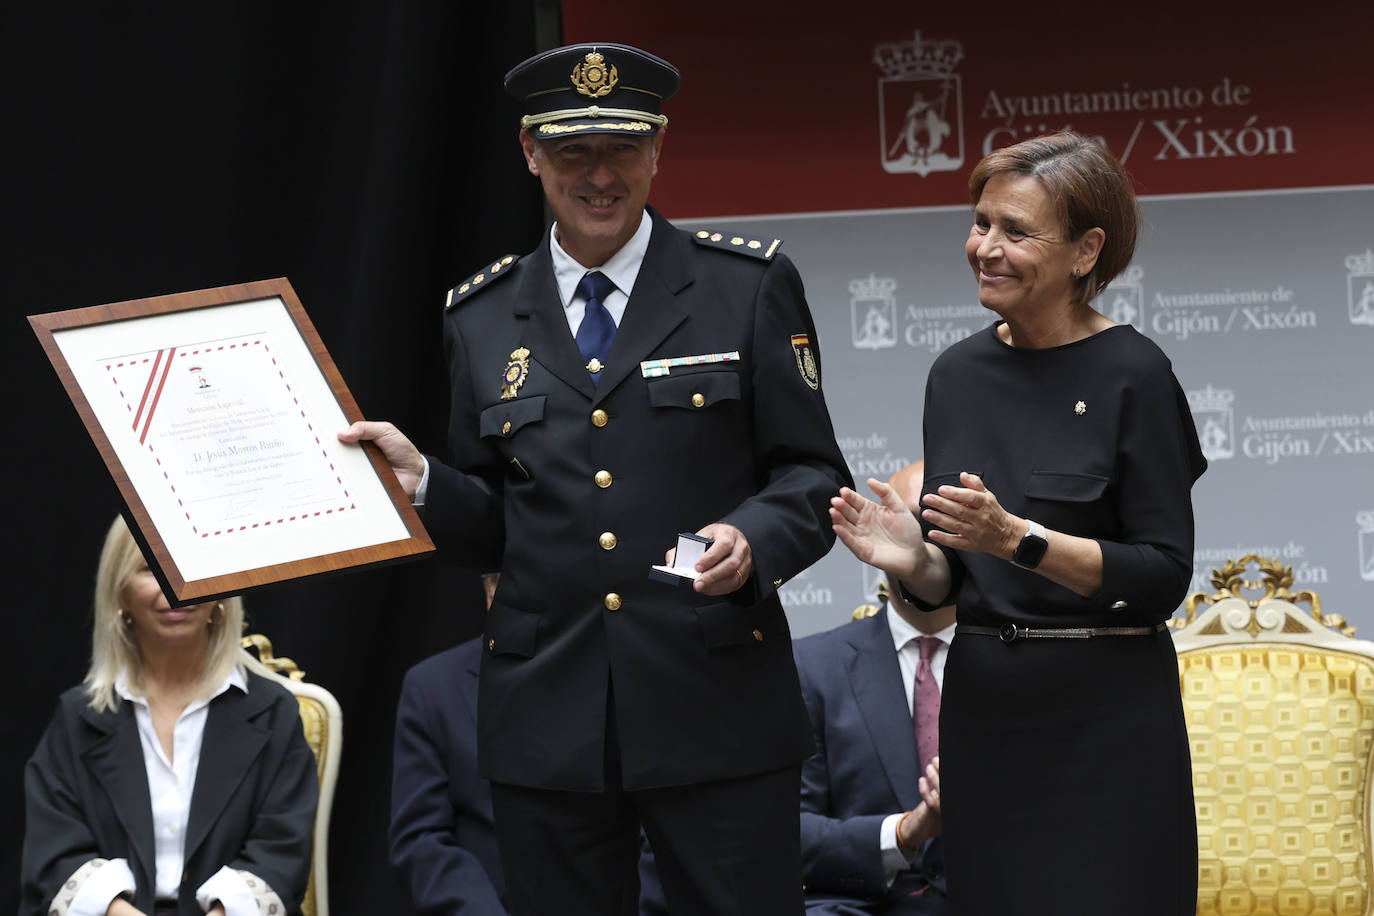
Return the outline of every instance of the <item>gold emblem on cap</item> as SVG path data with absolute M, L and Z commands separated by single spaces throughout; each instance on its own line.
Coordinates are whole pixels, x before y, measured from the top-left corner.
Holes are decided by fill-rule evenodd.
M 510 353 L 510 360 L 504 370 L 501 388 L 502 392 L 501 399 L 506 400 L 515 398 L 528 373 L 528 360 L 531 352 L 526 348 L 521 347 Z
M 618 83 L 618 69 L 613 65 L 607 65 L 601 52 L 592 51 L 586 55 L 583 62 L 575 65 L 571 73 L 571 81 L 578 93 L 593 98 L 600 98 L 610 93 Z

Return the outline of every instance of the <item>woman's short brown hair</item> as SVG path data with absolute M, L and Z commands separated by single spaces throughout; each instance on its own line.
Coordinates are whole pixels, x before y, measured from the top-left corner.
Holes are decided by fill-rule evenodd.
M 1041 183 L 1052 198 L 1061 229 L 1069 241 L 1076 241 L 1091 228 L 1101 228 L 1106 236 L 1093 270 L 1076 282 L 1073 301 L 1080 304 L 1089 302 L 1129 266 L 1140 231 L 1141 219 L 1139 205 L 1129 178 L 1116 158 L 1100 143 L 1069 130 L 1030 139 L 989 153 L 971 172 L 968 185 L 971 203 L 976 206 L 989 179 L 1004 174 L 1032 177 Z

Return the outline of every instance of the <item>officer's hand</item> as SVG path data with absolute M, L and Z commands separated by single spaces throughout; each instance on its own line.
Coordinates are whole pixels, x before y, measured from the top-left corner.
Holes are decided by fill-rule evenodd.
M 752 552 L 746 537 L 737 527 L 724 523 L 713 523 L 695 532 L 700 536 L 713 539 L 713 543 L 704 553 L 695 565 L 695 569 L 701 574 L 693 586 L 695 591 L 712 596 L 722 596 L 736 591 L 746 583 L 752 571 Z
M 407 496 L 413 501 L 425 468 L 425 460 L 417 449 L 392 423 L 383 421 L 358 421 L 336 435 L 340 442 L 355 443 L 361 440 L 372 441 L 380 450 L 394 471 Z

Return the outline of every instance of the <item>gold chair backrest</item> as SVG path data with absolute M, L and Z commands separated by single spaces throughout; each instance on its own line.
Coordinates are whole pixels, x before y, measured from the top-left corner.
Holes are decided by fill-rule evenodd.
M 1354 630 L 1338 615 L 1324 615 L 1314 592 L 1292 593 L 1292 570 L 1271 559 L 1249 555 L 1213 571 L 1214 594 L 1195 593 L 1186 600 L 1186 619 L 1172 621 L 1192 758 L 1199 841 L 1199 914 L 1323 914 L 1366 916 L 1374 912 L 1371 897 L 1371 777 L 1374 773 L 1374 642 L 1353 638 Z M 1244 578 L 1250 565 L 1259 567 L 1260 580 Z
M 332 694 L 320 686 L 305 681 L 303 672 L 291 658 L 275 656 L 270 640 L 261 634 L 248 634 L 242 638 L 242 647 L 256 652 L 258 659 L 295 695 L 299 705 L 304 735 L 316 759 L 319 782 L 319 802 L 316 818 L 311 872 L 301 909 L 303 916 L 329 916 L 328 899 L 328 831 L 342 743 L 342 719 L 340 707 Z

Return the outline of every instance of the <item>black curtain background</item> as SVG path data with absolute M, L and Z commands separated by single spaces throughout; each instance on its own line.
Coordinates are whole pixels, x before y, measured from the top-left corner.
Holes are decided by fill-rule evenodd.
M 0 887 L 16 889 L 23 818 L 22 769 L 62 690 L 81 680 L 89 654 L 90 594 L 100 540 L 120 505 L 116 490 L 25 320 L 25 315 L 281 276 L 288 276 L 366 416 L 393 420 L 425 450 L 442 452 L 448 395 L 439 336 L 444 291 L 497 256 L 531 248 L 543 223 L 541 197 L 516 148 L 517 110 L 501 93 L 500 78 L 512 64 L 558 40 L 558 4 L 544 0 L 492 3 L 333 0 L 328 4 L 253 2 L 160 4 L 121 0 L 10 5 L 0 23 L 6 104 L 3 180 L 4 377 L 12 401 L 6 461 L 8 613 L 4 697 L 9 707 L 0 776 Z M 336 916 L 407 912 L 385 856 L 392 729 L 401 676 L 409 665 L 480 631 L 481 587 L 459 558 L 448 557 L 274 587 L 246 599 L 253 626 L 338 697 L 344 710 L 344 751 L 331 832 L 331 904 Z

